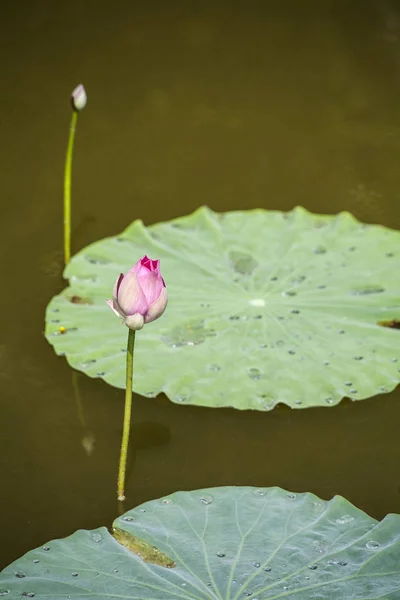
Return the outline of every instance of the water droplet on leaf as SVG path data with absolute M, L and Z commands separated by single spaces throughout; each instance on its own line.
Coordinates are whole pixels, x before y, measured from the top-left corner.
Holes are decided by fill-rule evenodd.
M 203 496 L 200 498 L 200 502 L 205 505 L 207 505 L 211 504 L 213 500 L 211 496 Z
M 229 257 L 233 271 L 242 275 L 250 275 L 258 265 L 258 261 L 254 259 L 251 255 L 241 252 L 230 252 Z
M 336 519 L 336 523 L 341 524 L 347 524 L 353 521 L 354 519 L 355 518 L 350 515 L 344 515 Z
M 187 401 L 188 397 L 189 396 L 183 395 L 176 395 L 175 398 L 176 402 L 183 403 Z
M 261 374 L 259 369 L 257 368 L 250 368 L 248 371 L 249 377 L 254 380 L 262 379 L 261 378 Z
M 365 286 L 363 287 L 354 288 L 349 292 L 353 295 L 364 295 L 377 294 L 385 292 L 384 288 L 380 286 Z
M 327 551 L 327 544 L 322 541 L 318 540 L 313 543 L 314 548 L 317 552 L 321 554 Z
M 88 367 L 96 362 L 96 359 L 91 359 L 87 361 L 80 364 L 80 368 L 84 369 Z
M 194 346 L 203 343 L 207 338 L 216 336 L 216 332 L 212 329 L 206 328 L 204 321 L 197 321 L 185 325 L 181 325 L 174 328 L 168 333 L 162 337 L 163 342 L 167 345 L 174 348 L 188 346 Z
M 379 548 L 380 547 L 380 543 L 376 541 L 372 540 L 366 543 L 366 548 L 373 550 L 375 550 Z

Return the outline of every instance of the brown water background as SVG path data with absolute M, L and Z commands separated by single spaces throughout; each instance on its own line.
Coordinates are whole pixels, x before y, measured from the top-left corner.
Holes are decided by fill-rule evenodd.
M 400 228 L 400 3 L 393 0 L 231 0 L 70 1 L 23 0 L 0 4 L 1 121 L 0 236 L 1 259 L 0 334 L 1 472 L 1 534 L 0 567 L 53 537 L 63 537 L 78 529 L 109 525 L 117 515 L 115 492 L 123 407 L 123 392 L 80 374 L 75 382 L 65 359 L 57 358 L 43 336 L 45 307 L 52 296 L 62 290 L 62 183 L 64 155 L 70 116 L 69 95 L 74 86 L 83 81 L 89 94 L 88 106 L 79 118 L 73 180 L 73 251 L 102 237 L 117 234 L 138 216 L 148 224 L 186 214 L 204 203 L 218 211 L 259 207 L 287 210 L 299 204 L 314 212 L 333 213 L 346 209 L 362 220 Z M 400 392 L 355 403 L 344 401 L 337 407 L 293 411 L 282 406 L 268 413 L 177 406 L 161 396 L 156 399 L 135 398 L 127 508 L 174 491 L 229 484 L 284 487 L 292 491 L 312 491 L 326 500 L 339 493 L 376 518 L 400 510 Z

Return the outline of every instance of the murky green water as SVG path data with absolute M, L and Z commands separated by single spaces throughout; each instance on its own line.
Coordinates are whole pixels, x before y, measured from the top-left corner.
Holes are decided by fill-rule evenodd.
M 49 299 L 62 288 L 62 173 L 69 117 L 68 95 L 76 83 L 85 82 L 90 100 L 79 122 L 74 168 L 74 251 L 103 236 L 118 233 L 137 216 L 148 224 L 190 212 L 205 203 L 217 211 L 258 207 L 287 210 L 300 203 L 311 211 L 333 213 L 346 208 L 362 220 L 400 228 L 400 3 L 388 0 L 292 0 L 128 2 L 71 1 L 67 3 L 25 0 L 0 7 L 2 72 L 1 117 L 1 237 L 2 269 L 0 371 L 2 419 L 1 452 L 1 566 L 50 538 L 66 536 L 76 529 L 110 525 L 117 512 L 115 493 L 124 393 L 80 375 L 74 378 L 64 359 L 57 358 L 43 336 L 44 309 Z M 283 407 L 266 414 L 176 406 L 163 397 L 152 400 L 136 397 L 127 508 L 175 490 L 231 484 L 284 487 L 294 491 L 311 491 L 326 499 L 339 493 L 377 518 L 400 510 L 400 482 L 398 434 L 400 391 L 358 403 L 342 402 L 338 408 L 292 411 Z

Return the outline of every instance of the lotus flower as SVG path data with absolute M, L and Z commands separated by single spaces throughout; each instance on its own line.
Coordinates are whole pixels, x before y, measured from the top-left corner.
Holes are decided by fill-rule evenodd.
M 140 330 L 144 324 L 151 322 L 159 318 L 163 313 L 167 304 L 167 293 L 164 280 L 161 275 L 159 265 L 160 260 L 152 260 L 145 255 L 130 269 L 126 275 L 121 274 L 114 285 L 113 296 L 113 300 L 107 300 L 108 304 L 115 314 L 123 319 L 128 328 L 135 330 Z

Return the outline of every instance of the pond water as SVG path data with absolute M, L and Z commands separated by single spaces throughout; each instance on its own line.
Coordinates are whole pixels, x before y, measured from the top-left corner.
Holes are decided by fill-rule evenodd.
M 0 359 L 2 423 L 1 446 L 1 566 L 54 537 L 64 537 L 77 529 L 110 526 L 117 514 L 116 477 L 125 393 L 71 371 L 64 358 L 57 358 L 44 338 L 44 310 L 50 298 L 62 289 L 62 183 L 64 155 L 70 116 L 68 94 L 78 82 L 84 82 L 90 99 L 78 122 L 73 187 L 73 252 L 104 236 L 117 234 L 138 216 L 148 224 L 186 214 L 205 203 L 217 211 L 258 207 L 287 210 L 299 204 L 314 212 L 333 213 L 348 209 L 362 221 L 400 228 L 400 3 L 388 0 L 328 0 L 172 1 L 130 2 L 25 0 L 18 3 L 2 3 L 0 10 L 2 59 L 1 230 L 2 273 Z M 400 510 L 399 444 L 400 390 L 360 402 L 343 401 L 338 407 L 301 410 L 280 407 L 268 413 L 177 406 L 162 396 L 155 399 L 134 397 L 134 421 L 125 509 L 174 491 L 229 484 L 283 487 L 295 492 L 312 491 L 326 500 L 339 493 L 376 518 Z

